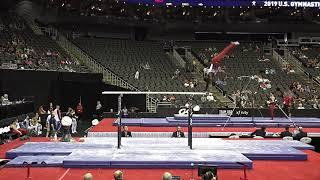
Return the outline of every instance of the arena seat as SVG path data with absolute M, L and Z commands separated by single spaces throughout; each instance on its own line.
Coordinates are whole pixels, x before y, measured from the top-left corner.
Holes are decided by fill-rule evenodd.
M 312 140 L 310 137 L 304 137 L 300 139 L 300 141 L 306 144 L 310 144 Z
M 199 83 L 194 88 L 184 87 L 184 81 L 194 81 L 196 78 L 189 72 L 176 65 L 170 57 L 163 49 L 163 44 L 158 41 L 137 41 L 122 39 L 109 39 L 87 38 L 78 38 L 73 40 L 75 44 L 101 64 L 106 67 L 125 80 L 129 82 L 140 90 L 151 91 L 171 91 L 175 92 L 179 91 L 196 92 L 201 92 L 205 90 L 205 84 Z M 217 107 L 219 103 L 202 102 L 200 96 L 194 96 L 193 99 L 198 104 L 202 105 L 206 104 L 210 107 Z M 188 96 L 184 95 L 178 95 L 174 104 L 183 105 L 188 101 Z M 176 69 L 180 69 L 180 76 L 177 78 L 172 78 Z M 134 78 L 136 71 L 140 71 L 139 81 Z M 164 96 L 159 95 L 153 96 L 160 101 Z M 150 69 L 146 68 L 147 63 L 150 67 Z

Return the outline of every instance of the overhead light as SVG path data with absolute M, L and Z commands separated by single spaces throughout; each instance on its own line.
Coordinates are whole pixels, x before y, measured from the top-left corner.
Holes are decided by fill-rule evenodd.
M 198 6 L 203 6 L 203 3 L 199 3 Z

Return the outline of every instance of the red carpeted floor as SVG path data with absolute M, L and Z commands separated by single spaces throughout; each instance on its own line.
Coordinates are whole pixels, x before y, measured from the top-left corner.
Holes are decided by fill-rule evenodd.
M 193 127 L 193 131 L 195 132 L 251 132 L 255 130 L 257 128 L 245 128 L 239 127 L 241 128 L 235 127 L 227 127 L 222 131 L 222 127 Z M 101 121 L 98 125 L 92 128 L 91 132 L 115 132 L 117 131 L 117 127 L 112 125 L 115 120 L 116 119 L 110 118 L 106 118 Z M 147 127 L 133 126 L 129 126 L 129 130 L 132 132 L 172 132 L 176 130 L 176 128 L 174 127 Z M 304 128 L 306 132 L 316 132 L 320 133 L 320 128 Z M 279 132 L 283 131 L 284 128 L 267 128 L 267 131 L 272 132 Z M 182 131 L 187 131 L 187 127 L 182 127 Z
M 253 169 L 248 171 L 248 179 L 251 180 L 320 180 L 320 171 L 318 170 L 320 166 L 320 154 L 310 150 L 305 151 L 308 155 L 308 161 L 254 161 Z M 91 172 L 94 176 L 94 180 L 112 180 L 112 174 L 116 169 L 86 169 L 84 168 L 80 169 L 74 168 L 70 169 L 60 168 L 31 168 L 31 176 L 32 180 L 81 180 L 83 175 L 87 172 Z M 121 169 L 124 173 L 124 180 L 161 180 L 163 172 L 168 171 L 177 176 L 181 176 L 181 179 L 189 180 L 192 174 L 192 171 L 187 169 Z M 0 180 L 24 180 L 27 172 L 25 168 L 4 168 L 0 170 Z M 218 171 L 219 180 L 238 180 L 243 174 L 243 170 L 234 170 L 222 169 Z M 26 141 L 16 140 L 0 146 L 0 158 L 4 158 L 6 151 L 21 145 Z M 111 125 L 111 119 L 108 120 L 104 121 L 99 125 L 95 127 L 95 131 L 101 129 L 112 131 L 116 130 Z M 138 129 L 140 127 L 132 127 L 130 131 L 152 131 L 147 128 Z M 31 138 L 30 141 L 36 142 L 49 140 L 45 138 Z M 217 128 L 197 128 L 198 130 L 205 131 L 212 131 Z M 168 128 L 151 128 L 155 131 L 164 131 Z M 193 170 L 194 175 L 196 180 L 200 178 L 197 177 L 197 170 Z M 109 125 L 109 127 L 98 127 L 103 125 Z M 171 131 L 175 128 L 170 128 L 166 131 Z M 234 132 L 237 129 L 231 128 Z

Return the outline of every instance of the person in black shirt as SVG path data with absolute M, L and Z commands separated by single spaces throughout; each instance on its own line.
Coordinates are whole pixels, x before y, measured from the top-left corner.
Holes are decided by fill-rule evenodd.
M 177 131 L 173 132 L 172 137 L 178 137 L 176 138 L 185 137 L 184 133 L 181 131 L 181 127 L 179 125 L 177 128 Z
M 48 137 L 49 134 L 51 138 L 54 138 L 56 135 L 56 128 L 57 130 L 56 124 L 57 126 L 55 116 L 53 112 L 51 111 L 50 110 L 50 114 L 47 119 L 47 133 L 46 137 Z
M 124 126 L 123 131 L 121 133 L 121 137 L 132 137 L 131 132 L 129 131 L 127 126 Z
M 281 138 L 285 137 L 289 136 L 287 137 L 292 137 L 293 136 L 291 132 L 289 131 L 289 127 L 285 127 L 285 131 L 281 132 L 280 135 Z
M 261 127 L 261 129 L 258 129 L 251 133 L 251 136 L 258 136 L 265 137 L 266 133 L 266 128 L 265 127 Z
M 296 140 L 300 141 L 300 139 L 304 138 L 302 137 L 307 137 L 307 133 L 303 131 L 302 127 L 299 127 L 299 132 L 294 136 L 294 140 Z

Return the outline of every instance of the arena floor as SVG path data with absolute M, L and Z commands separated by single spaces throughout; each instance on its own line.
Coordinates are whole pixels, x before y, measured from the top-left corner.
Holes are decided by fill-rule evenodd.
M 248 179 L 257 180 L 268 180 L 272 179 L 293 180 L 316 180 L 320 179 L 320 172 L 316 167 L 320 167 L 320 154 L 311 150 L 303 150 L 308 156 L 308 161 L 266 160 L 253 160 L 254 168 L 248 171 Z M 49 180 L 67 180 L 82 179 L 83 174 L 90 172 L 93 174 L 95 180 L 101 180 L 112 179 L 112 174 L 116 169 L 92 168 L 72 168 L 50 167 L 44 168 L 31 168 L 31 174 L 32 180 L 44 179 Z M 181 179 L 189 179 L 193 175 L 197 180 L 197 170 L 185 169 L 121 169 L 125 174 L 124 178 L 128 180 L 149 179 L 160 180 L 163 172 L 168 171 L 177 176 L 181 176 Z M 14 179 L 19 180 L 25 179 L 27 170 L 24 168 L 6 168 L 8 167 L 0 169 L 0 180 Z M 238 179 L 243 175 L 243 171 L 240 169 L 218 169 L 218 175 L 219 179 L 226 180 L 233 180 Z M 116 127 L 112 126 L 113 119 L 106 119 L 91 130 L 97 132 L 107 131 L 112 132 L 116 131 Z M 15 141 L 0 146 L 0 158 L 4 158 L 7 151 L 18 147 L 24 144 L 26 141 L 15 140 Z M 130 131 L 155 132 L 170 132 L 176 129 L 173 127 L 168 128 L 164 127 L 159 128 L 141 127 L 130 127 Z M 221 131 L 221 128 L 209 128 L 199 127 L 193 129 L 196 131 L 209 132 L 216 131 Z M 240 132 L 245 131 L 251 131 L 256 128 L 225 128 L 224 131 L 236 131 Z M 46 142 L 49 140 L 45 138 L 31 138 L 31 142 Z M 320 132 L 319 128 L 307 128 L 307 132 Z M 271 128 L 267 130 L 281 131 L 282 128 Z
M 257 180 L 268 180 L 272 179 L 293 180 L 319 180 L 320 176 L 320 172 L 316 167 L 320 167 L 320 154 L 310 150 L 303 151 L 308 154 L 308 161 L 294 161 L 255 160 L 253 169 L 248 171 L 248 179 Z M 93 169 L 87 168 L 49 168 L 31 168 L 31 174 L 32 180 L 67 180 L 82 179 L 83 174 L 90 172 L 94 175 L 95 180 L 112 180 L 112 174 L 115 169 L 105 169 L 97 168 Z M 140 180 L 141 178 L 145 179 L 160 180 L 164 171 L 169 171 L 185 180 L 190 178 L 192 174 L 192 170 L 188 169 L 120 169 L 124 172 L 126 180 Z M 24 180 L 27 172 L 26 168 L 2 168 L 0 171 L 0 179 L 6 180 L 11 179 L 20 180 Z M 243 170 L 227 169 L 218 170 L 219 179 L 226 180 L 232 180 L 239 179 L 243 174 Z M 20 146 L 26 142 L 24 141 L 16 140 L 13 142 L 0 146 L 0 154 L 3 159 L 6 151 Z M 49 141 L 45 138 L 31 138 L 31 141 L 36 142 L 42 142 Z M 194 177 L 198 171 L 193 170 Z

